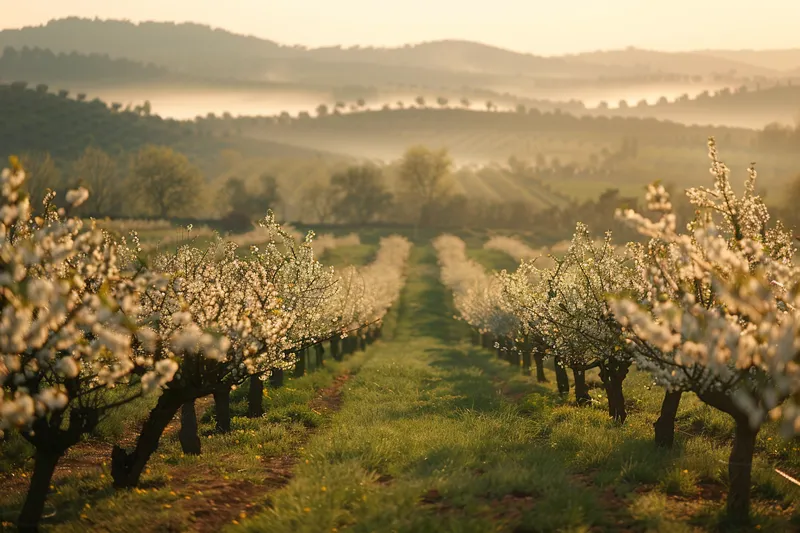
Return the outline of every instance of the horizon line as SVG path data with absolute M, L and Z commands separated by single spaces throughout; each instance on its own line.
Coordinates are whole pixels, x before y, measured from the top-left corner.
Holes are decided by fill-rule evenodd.
M 577 52 L 554 54 L 545 54 L 524 51 L 473 39 L 441 37 L 433 40 L 416 41 L 397 44 L 366 45 L 362 44 L 331 44 L 316 46 L 312 46 L 300 43 L 290 44 L 280 42 L 267 37 L 249 33 L 242 33 L 220 26 L 214 26 L 205 22 L 148 19 L 144 19 L 88 17 L 75 15 L 58 18 L 52 18 L 37 25 L 33 24 L 16 27 L 0 27 L 0 33 L 7 31 L 22 31 L 28 29 L 43 28 L 54 22 L 59 22 L 69 20 L 77 20 L 93 22 L 119 22 L 139 26 L 143 24 L 168 24 L 204 27 L 214 31 L 218 31 L 244 38 L 250 38 L 272 43 L 284 48 L 302 48 L 310 51 L 340 48 L 344 50 L 358 49 L 373 50 L 397 50 L 416 47 L 423 45 L 447 42 L 455 42 L 475 44 L 517 54 L 545 58 L 556 58 L 577 57 L 590 54 L 636 51 L 670 54 L 699 54 L 711 52 L 773 52 L 800 51 L 800 46 L 785 48 L 705 48 L 663 49 L 647 48 L 631 45 L 621 48 L 612 48 L 588 50 Z

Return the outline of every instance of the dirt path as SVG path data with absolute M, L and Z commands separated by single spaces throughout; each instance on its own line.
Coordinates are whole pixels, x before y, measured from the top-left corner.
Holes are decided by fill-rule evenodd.
M 213 533 L 219 531 L 222 526 L 232 522 L 241 516 L 243 511 L 245 515 L 258 512 L 265 507 L 252 503 L 256 501 L 264 501 L 263 495 L 284 487 L 291 480 L 298 457 L 287 454 L 282 456 L 265 457 L 263 461 L 263 478 L 259 484 L 241 480 L 230 481 L 213 476 L 197 475 L 202 472 L 202 467 L 190 469 L 183 468 L 174 470 L 170 484 L 190 493 L 199 491 L 208 497 L 199 496 L 180 503 L 184 510 L 188 510 L 195 519 L 188 530 L 200 533 Z M 332 385 L 320 391 L 316 398 L 311 402 L 310 407 L 322 413 L 326 413 L 338 410 L 342 403 L 342 387 L 353 375 L 346 373 L 336 377 Z M 315 432 L 315 428 L 306 428 L 300 439 L 300 445 L 305 444 Z

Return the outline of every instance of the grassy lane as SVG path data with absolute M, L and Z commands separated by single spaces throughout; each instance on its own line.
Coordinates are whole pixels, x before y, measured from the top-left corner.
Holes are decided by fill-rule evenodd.
M 184 456 L 177 438 L 177 426 L 162 438 L 158 452 L 151 458 L 140 488 L 129 491 L 112 489 L 107 465 L 109 446 L 90 440 L 72 450 L 62 461 L 60 474 L 54 481 L 42 526 L 43 531 L 57 533 L 82 533 L 86 531 L 108 531 L 130 533 L 192 532 L 215 533 L 223 526 L 257 510 L 259 504 L 267 504 L 266 495 L 285 484 L 296 461 L 296 457 L 311 433 L 329 423 L 331 413 L 338 408 L 340 387 L 370 355 L 369 350 L 351 355 L 342 363 L 327 361 L 326 368 L 298 379 L 289 379 L 283 388 L 267 391 L 264 403 L 267 413 L 263 419 L 246 419 L 246 388 L 240 388 L 232 394 L 232 432 L 223 436 L 214 429 L 213 409 L 206 410 L 200 420 L 199 434 L 202 438 L 202 456 Z M 12 531 L 27 485 L 27 475 L 18 474 L 0 479 L 0 532 Z
M 354 531 L 364 532 L 521 531 L 586 530 L 585 524 L 601 524 L 605 516 L 594 491 L 569 474 L 544 446 L 533 445 L 543 428 L 504 397 L 516 388 L 531 389 L 534 385 L 492 357 L 465 344 L 465 330 L 454 318 L 449 296 L 437 280 L 438 271 L 432 249 L 427 247 L 414 250 L 409 279 L 399 307 L 393 338 L 378 348 L 345 386 L 343 406 L 328 427 L 310 439 L 290 485 L 272 496 L 269 510 L 241 523 L 247 531 L 293 532 Z

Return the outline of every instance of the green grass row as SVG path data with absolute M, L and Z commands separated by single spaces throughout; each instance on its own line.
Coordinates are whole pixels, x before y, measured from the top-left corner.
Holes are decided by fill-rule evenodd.
M 652 425 L 660 405 L 661 391 L 651 387 L 645 374 L 634 372 L 626 386 L 632 412 L 623 428 L 610 421 L 604 409 L 602 389 L 593 389 L 594 406 L 582 409 L 558 397 L 552 384 L 538 385 L 488 352 L 465 344 L 466 330 L 452 318 L 453 311 L 443 287 L 436 280 L 438 273 L 431 250 L 414 250 L 415 263 L 398 314 L 397 335 L 362 366 L 357 376 L 347 384 L 344 406 L 325 429 L 314 436 L 305 448 L 291 484 L 269 498 L 273 506 L 242 522 L 244 531 L 298 532 L 345 531 L 361 532 L 612 531 L 705 531 L 718 529 L 724 504 L 725 479 L 732 427 L 726 418 L 687 396 L 679 414 L 677 446 L 671 451 L 660 450 L 652 443 Z M 771 427 L 761 434 L 754 474 L 755 525 L 761 531 L 791 531 L 800 527 L 796 504 L 800 491 L 773 471 L 775 464 L 795 473 L 800 467 L 797 444 L 781 440 Z

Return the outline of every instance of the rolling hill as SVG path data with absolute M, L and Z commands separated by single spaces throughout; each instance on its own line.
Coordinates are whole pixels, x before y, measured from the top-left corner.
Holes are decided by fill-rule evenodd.
M 800 85 L 783 84 L 755 90 L 723 90 L 714 94 L 704 93 L 694 98 L 680 98 L 675 101 L 640 107 L 633 107 L 613 110 L 613 114 L 620 116 L 654 117 L 663 120 L 670 120 L 688 124 L 724 124 L 738 127 L 761 128 L 771 123 L 794 124 L 800 116 Z
M 300 146 L 314 146 L 341 153 L 357 153 L 376 158 L 393 158 L 406 146 L 416 143 L 448 147 L 457 158 L 469 163 L 504 160 L 511 156 L 532 157 L 540 153 L 557 155 L 562 150 L 574 151 L 575 147 L 582 146 L 587 155 L 595 148 L 613 147 L 625 137 L 635 137 L 641 145 L 676 146 L 698 143 L 702 146 L 710 134 L 725 136 L 738 145 L 747 146 L 756 135 L 756 131 L 739 128 L 688 127 L 681 124 L 650 119 L 597 116 L 577 116 L 559 112 L 543 113 L 533 109 L 527 112 L 491 112 L 453 108 L 441 109 L 408 108 L 373 110 L 311 118 L 284 120 L 248 117 L 200 121 L 219 132 L 235 127 L 245 136 L 286 142 Z
M 557 57 L 546 57 L 512 51 L 475 42 L 452 40 L 421 43 L 394 48 L 331 47 L 311 49 L 297 46 L 285 46 L 270 40 L 241 35 L 203 25 L 187 23 L 145 22 L 135 24 L 127 21 L 68 18 L 51 21 L 42 26 L 0 31 L 0 46 L 48 48 L 57 53 L 75 51 L 87 54 L 107 54 L 114 58 L 126 58 L 146 63 L 150 62 L 178 71 L 195 75 L 264 80 L 308 81 L 316 69 L 330 70 L 330 65 L 344 66 L 341 76 L 333 78 L 330 72 L 324 76 L 326 82 L 335 84 L 376 83 L 376 78 L 385 83 L 418 83 L 435 71 L 441 76 L 460 74 L 462 76 L 428 83 L 467 84 L 484 87 L 506 84 L 513 78 L 547 79 L 556 78 L 591 79 L 601 77 L 647 76 L 655 72 L 695 75 L 736 72 L 744 76 L 779 76 L 779 70 L 733 57 L 695 53 L 667 53 L 632 49 Z
M 735 54 L 726 57 L 722 54 L 706 54 L 702 52 L 664 52 L 630 48 L 622 50 L 601 51 L 579 54 L 572 57 L 591 64 L 635 70 L 670 73 L 680 73 L 690 76 L 707 76 L 714 73 L 721 74 L 734 73 L 740 76 L 752 77 L 757 76 L 772 77 L 781 75 L 780 70 L 763 66 L 757 63 L 746 62 Z
M 142 113 L 111 108 L 100 100 L 80 101 L 65 94 L 60 95 L 14 85 L 0 85 L 0 153 L 5 155 L 29 151 L 49 151 L 55 158 L 74 159 L 90 144 L 111 152 L 133 151 L 146 144 L 161 144 L 171 146 L 187 154 L 201 166 L 216 158 L 220 151 L 231 147 L 246 156 L 314 158 L 329 154 L 314 149 L 291 146 L 275 141 L 238 137 L 230 131 L 221 131 L 215 135 L 194 123 L 163 119 L 157 116 L 147 116 Z
M 6 47 L 0 56 L 0 80 L 37 82 L 64 81 L 126 83 L 148 81 L 166 81 L 174 77 L 166 68 L 157 66 L 151 63 L 146 64 L 124 58 L 112 59 L 106 54 L 55 53 L 48 49 L 24 47 L 20 49 Z
M 625 194 L 639 194 L 646 184 L 658 179 L 683 187 L 688 186 L 707 173 L 706 142 L 710 135 L 716 136 L 729 167 L 744 170 L 753 160 L 768 163 L 760 168 L 761 182 L 770 189 L 781 186 L 797 172 L 800 162 L 796 151 L 762 145 L 761 132 L 743 128 L 685 126 L 678 123 L 630 117 L 582 116 L 534 111 L 526 113 L 473 111 L 462 109 L 393 109 L 359 112 L 302 119 L 282 120 L 252 118 L 201 120 L 205 126 L 218 131 L 235 128 L 244 136 L 383 161 L 397 160 L 409 146 L 417 144 L 448 149 L 459 165 L 479 166 L 508 160 L 511 156 L 529 162 L 542 160 L 554 170 L 538 178 L 554 192 L 578 199 L 595 198 L 606 189 L 618 188 Z M 520 193 L 518 183 L 508 183 L 505 177 L 499 175 L 490 179 L 467 176 L 461 184 L 464 193 L 509 199 L 525 197 L 533 192 Z
M 774 70 L 787 72 L 792 71 L 796 72 L 800 71 L 800 48 L 793 49 L 767 50 L 703 50 L 698 52 L 704 55 L 728 60 L 742 62 Z
M 68 18 L 50 21 L 44 26 L 0 31 L 0 46 L 36 46 L 57 52 L 104 53 L 116 58 L 122 57 L 144 62 L 151 62 L 176 70 L 194 74 L 208 74 L 212 69 L 220 76 L 233 74 L 258 78 L 268 73 L 274 62 L 285 69 L 287 59 L 296 62 L 360 64 L 369 67 L 380 65 L 387 67 L 416 67 L 424 70 L 439 69 L 485 74 L 516 75 L 520 73 L 548 76 L 554 74 L 574 76 L 596 75 L 602 70 L 597 66 L 558 58 L 543 58 L 509 51 L 476 43 L 452 42 L 429 43 L 401 48 L 373 49 L 352 49 L 333 48 L 311 49 L 284 46 L 269 40 L 240 35 L 202 25 L 147 22 L 136 24 L 126 21 Z

